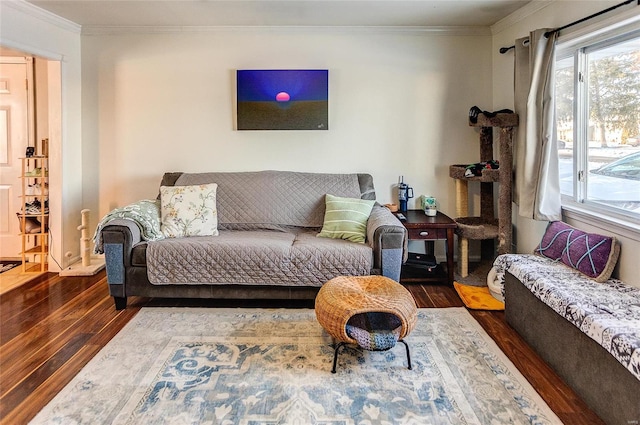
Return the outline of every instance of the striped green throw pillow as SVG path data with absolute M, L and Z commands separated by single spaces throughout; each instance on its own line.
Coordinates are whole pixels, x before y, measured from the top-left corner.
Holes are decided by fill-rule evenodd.
M 326 207 L 323 226 L 321 231 L 317 236 L 322 237 L 348 240 L 354 242 L 361 243 L 365 243 L 367 222 L 375 201 L 352 198 L 343 198 L 327 194 L 325 199 Z

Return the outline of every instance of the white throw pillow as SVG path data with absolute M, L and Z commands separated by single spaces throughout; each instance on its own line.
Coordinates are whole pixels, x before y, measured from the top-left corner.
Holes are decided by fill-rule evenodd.
M 161 230 L 164 236 L 168 238 L 191 236 L 218 236 L 217 223 L 216 194 L 217 183 L 188 186 L 160 186 L 161 204 Z

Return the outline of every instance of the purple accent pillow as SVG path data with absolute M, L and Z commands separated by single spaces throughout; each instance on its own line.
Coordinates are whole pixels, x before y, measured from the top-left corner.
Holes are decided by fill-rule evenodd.
M 612 237 L 589 233 L 579 230 L 561 221 L 550 222 L 539 245 L 534 252 L 554 260 L 559 261 L 577 270 L 598 282 L 605 282 L 611 275 L 618 259 L 620 247 L 616 239 Z

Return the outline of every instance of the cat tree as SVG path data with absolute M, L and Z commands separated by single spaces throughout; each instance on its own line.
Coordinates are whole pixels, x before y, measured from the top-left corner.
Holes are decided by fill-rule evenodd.
M 81 212 L 81 225 L 77 227 L 77 230 L 81 232 L 80 244 L 81 252 L 81 260 L 71 265 L 60 271 L 59 276 L 90 276 L 95 274 L 103 268 L 105 267 L 104 257 L 91 255 L 91 249 L 89 229 L 89 223 L 90 209 L 83 209 Z M 68 252 L 64 255 L 69 259 L 73 256 L 72 252 Z
M 494 128 L 499 128 L 499 169 L 483 169 L 480 176 L 465 177 L 466 165 L 450 165 L 450 177 L 455 178 L 456 188 L 456 222 L 458 226 L 455 232 L 458 236 L 458 260 L 460 277 L 468 277 L 468 247 L 469 239 L 476 240 L 498 239 L 497 253 L 502 254 L 511 252 L 512 238 L 512 174 L 513 154 L 512 149 L 514 129 L 518 124 L 518 115 L 514 113 L 499 113 L 487 115 L 479 113 L 475 124 L 470 118 L 469 125 L 480 128 L 480 162 L 495 160 L 493 152 L 493 134 Z M 480 182 L 480 216 L 468 216 L 468 184 L 470 182 Z M 494 210 L 493 184 L 499 183 L 498 196 L 498 213 L 496 218 Z

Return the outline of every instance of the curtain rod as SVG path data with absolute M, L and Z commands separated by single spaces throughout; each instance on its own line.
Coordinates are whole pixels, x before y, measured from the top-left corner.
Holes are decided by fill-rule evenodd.
M 623 2 L 600 11 L 581 19 L 575 21 L 568 24 L 545 33 L 545 37 L 549 37 L 551 35 L 560 31 L 596 17 L 609 12 L 622 6 L 632 3 L 636 0 L 627 0 Z M 516 47 L 513 45 L 509 47 L 504 47 L 500 48 L 499 53 L 503 54 Z M 637 1 L 637 5 L 640 5 L 640 0 Z

